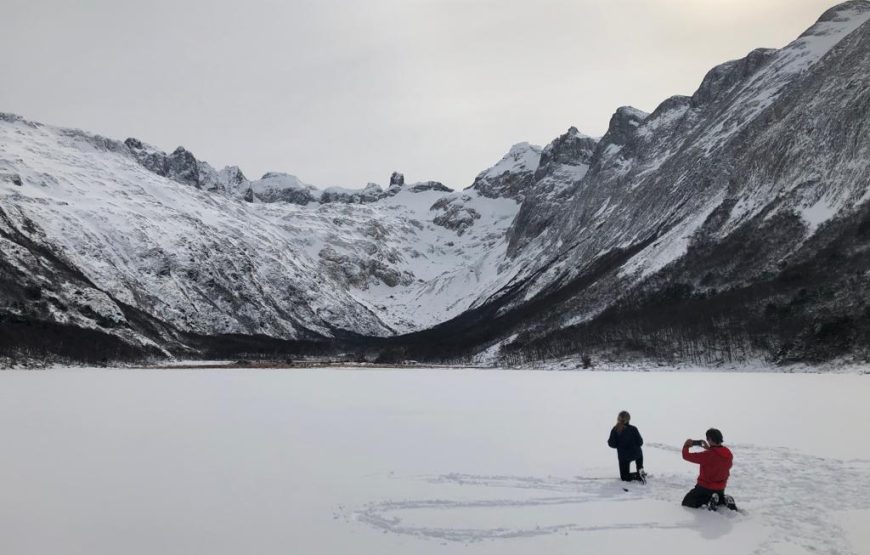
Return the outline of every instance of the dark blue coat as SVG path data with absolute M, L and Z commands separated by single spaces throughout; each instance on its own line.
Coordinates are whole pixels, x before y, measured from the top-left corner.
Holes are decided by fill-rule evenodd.
M 620 434 L 617 432 L 616 425 L 612 430 L 608 441 L 608 445 L 613 448 L 617 449 L 618 459 L 628 461 L 635 460 L 642 456 L 641 446 L 643 445 L 643 440 L 637 428 L 627 423 Z

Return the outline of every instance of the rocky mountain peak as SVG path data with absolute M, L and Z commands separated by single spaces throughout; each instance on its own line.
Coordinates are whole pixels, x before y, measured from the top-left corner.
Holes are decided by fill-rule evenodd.
M 394 171 L 390 177 L 389 187 L 400 187 L 404 186 L 405 180 L 404 176 L 401 172 Z
M 636 108 L 629 106 L 622 106 L 617 109 L 610 120 L 607 132 L 601 141 L 610 144 L 625 145 L 641 123 L 646 119 L 649 114 Z
M 539 164 L 531 179 L 531 183 L 527 190 L 520 210 L 510 229 L 508 254 L 513 257 L 531 240 L 539 235 L 548 227 L 569 193 L 585 176 L 590 166 L 596 149 L 597 141 L 579 132 L 576 127 L 570 127 L 568 131 L 551 142 L 541 152 Z
M 651 114 L 644 121 L 647 123 L 657 119 L 664 114 L 676 110 L 682 110 L 687 108 L 691 102 L 691 97 L 683 95 L 674 95 L 661 102 Z
M 316 189 L 311 185 L 304 183 L 297 176 L 281 172 L 266 172 L 261 179 L 251 182 L 251 189 L 255 198 L 263 202 L 285 202 L 304 205 L 316 200 L 315 193 Z
M 546 176 L 552 174 L 557 165 L 567 165 L 572 166 L 589 165 L 596 145 L 596 140 L 579 132 L 576 127 L 571 126 L 568 131 L 554 140 L 541 151 L 539 164 L 535 174 L 535 179 L 541 179 Z
M 240 185 L 247 181 L 246 177 L 238 166 L 227 166 L 219 173 L 224 176 L 226 181 L 231 184 Z
M 150 171 L 183 184 L 191 185 L 201 189 L 202 185 L 200 178 L 199 164 L 194 155 L 183 147 L 179 146 L 169 155 L 152 146 L 134 138 L 128 138 L 123 142 L 136 160 L 144 167 Z
M 523 142 L 513 145 L 505 155 L 493 166 L 478 175 L 475 182 L 483 180 L 496 178 L 506 173 L 514 173 L 531 172 L 535 170 L 539 164 L 541 152 L 541 147 L 527 143 L 529 142 Z
M 197 160 L 193 154 L 181 146 L 178 146 L 167 158 L 167 176 L 177 181 L 199 187 L 201 186 L 199 168 Z
M 534 173 L 538 166 L 541 155 L 541 147 L 524 142 L 513 145 L 508 151 L 496 164 L 479 174 L 469 188 L 488 198 L 510 198 L 521 202 L 524 197 L 527 189 L 534 181 Z
M 870 12 L 870 1 L 866 0 L 850 0 L 832 7 L 823 13 L 817 21 L 817 23 L 834 22 L 842 21 L 856 15 L 864 14 Z M 817 29 L 815 25 L 802 35 L 803 36 L 812 33 Z
M 735 85 L 743 81 L 754 73 L 776 54 L 777 49 L 759 48 L 752 51 L 743 58 L 726 62 L 716 66 L 707 73 L 698 89 L 692 97 L 692 106 L 696 107 L 706 105 L 732 90 Z
M 589 164 L 600 164 L 621 150 L 632 141 L 641 125 L 649 116 L 646 112 L 630 106 L 622 106 L 617 109 L 611 117 L 607 132 L 596 145 L 594 154 L 590 158 Z

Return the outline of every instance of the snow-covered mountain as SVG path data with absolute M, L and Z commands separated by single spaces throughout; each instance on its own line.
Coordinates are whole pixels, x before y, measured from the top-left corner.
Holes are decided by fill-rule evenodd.
M 483 197 L 473 190 L 458 194 L 435 182 L 405 185 L 399 173 L 385 192 L 371 185 L 358 192 L 320 191 L 290 175 L 271 173 L 251 183 L 231 167 L 218 173 L 180 148 L 168 156 L 158 152 L 143 156 L 137 140 L 120 142 L 5 115 L 0 120 L 3 228 L 4 240 L 21 244 L 13 236 L 48 248 L 87 278 L 120 328 L 127 325 L 114 301 L 134 306 L 180 330 L 207 335 L 237 333 L 296 339 L 310 335 L 328 337 L 337 329 L 365 335 L 385 335 L 424 327 L 459 313 L 472 302 L 506 249 L 506 231 L 519 207 L 513 199 Z M 4 262 L 19 275 L 12 281 L 31 282 L 43 292 L 37 304 L 42 317 L 85 325 L 76 310 L 78 297 L 50 274 L 44 276 L 31 249 L 11 249 L 3 250 Z
M 786 358 L 803 356 L 831 338 L 818 336 L 818 331 L 842 325 L 848 349 L 859 349 L 858 336 L 867 332 L 861 307 L 869 289 L 864 272 L 870 269 L 855 231 L 866 216 L 870 187 L 870 111 L 870 2 L 852 1 L 831 9 L 795 41 L 780 50 L 761 49 L 710 70 L 694 96 L 668 98 L 650 114 L 622 107 L 612 117 L 608 131 L 597 144 L 587 172 L 572 185 L 563 202 L 533 198 L 523 204 L 516 222 L 548 218 L 546 227 L 513 225 L 511 243 L 539 245 L 547 262 L 517 275 L 522 292 L 505 301 L 502 313 L 534 299 L 559 298 L 523 324 L 517 348 L 560 352 L 613 341 L 616 336 L 640 349 L 683 349 L 655 335 L 664 327 L 687 327 L 692 334 L 709 325 L 709 336 L 741 335 L 741 351 L 757 350 Z M 826 267 L 820 258 L 829 247 L 842 251 L 842 266 Z M 664 321 L 659 304 L 686 311 Z M 786 320 L 763 313 L 785 305 L 790 307 Z M 629 336 L 632 317 L 646 330 Z M 814 301 L 792 303 L 798 295 L 810 295 Z M 672 299 L 675 285 L 687 293 Z M 702 320 L 719 317 L 715 326 Z M 706 346 L 707 354 L 721 348 Z
M 668 98 L 650 114 L 630 107 L 618 108 L 600 141 L 572 129 L 542 148 L 520 142 L 465 190 L 455 191 L 434 180 L 408 184 L 395 172 L 386 186 L 319 189 L 290 174 L 273 172 L 251 181 L 235 166 L 218 171 L 180 146 L 169 155 L 136 139 L 120 141 L 25 120 L 10 114 L 0 116 L 0 321 L 0 339 L 22 344 L 26 325 L 63 335 L 73 329 L 110 341 L 115 354 L 131 351 L 185 352 L 232 338 L 251 350 L 275 349 L 276 341 L 323 342 L 415 357 L 498 356 L 527 358 L 580 354 L 634 341 L 634 349 L 647 353 L 651 338 L 675 321 L 649 323 L 655 304 L 670 299 L 671 309 L 693 302 L 703 312 L 719 302 L 744 309 L 721 320 L 752 319 L 759 308 L 778 314 L 769 343 L 742 347 L 769 355 L 811 328 L 848 318 L 848 334 L 864 333 L 857 302 L 826 301 L 818 294 L 784 317 L 779 311 L 799 290 L 830 289 L 836 299 L 852 289 L 863 300 L 868 290 L 862 244 L 843 229 L 860 225 L 870 193 L 870 92 L 870 2 L 859 0 L 833 7 L 799 38 L 781 50 L 761 49 L 710 70 L 694 96 Z M 775 281 L 801 264 L 813 266 L 832 244 L 843 250 L 855 283 L 820 278 L 810 269 L 786 285 Z M 644 332 L 628 337 L 614 329 L 613 319 L 642 319 Z M 699 324 L 681 312 L 676 320 L 697 330 Z M 720 300 L 746 290 L 744 304 Z M 707 335 L 736 331 L 723 323 Z M 855 338 L 839 351 L 855 352 Z

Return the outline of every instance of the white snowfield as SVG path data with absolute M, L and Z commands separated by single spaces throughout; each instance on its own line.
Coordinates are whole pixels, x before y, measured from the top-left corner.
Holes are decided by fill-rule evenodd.
M 0 511 L 0 554 L 47 554 L 366 554 L 623 554 L 628 553 L 713 554 L 870 554 L 870 448 L 866 401 L 870 396 L 870 376 L 855 374 L 767 374 L 547 372 L 459 370 L 72 370 L 0 373 L 3 498 Z M 686 438 L 700 438 L 709 426 L 721 428 L 735 460 L 728 488 L 742 512 L 711 512 L 680 507 L 680 500 L 694 483 L 698 467 L 682 460 L 678 449 Z M 644 453 L 650 480 L 646 486 L 619 482 L 615 453 L 605 443 L 618 410 L 628 409 L 645 439 Z

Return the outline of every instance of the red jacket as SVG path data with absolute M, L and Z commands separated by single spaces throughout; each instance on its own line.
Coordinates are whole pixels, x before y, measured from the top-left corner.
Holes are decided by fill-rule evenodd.
M 724 446 L 715 446 L 701 452 L 691 453 L 688 447 L 683 447 L 682 454 L 683 458 L 688 461 L 693 463 L 700 464 L 700 471 L 697 484 L 702 487 L 713 490 L 724 490 L 726 486 L 732 464 L 733 456 L 730 450 Z

